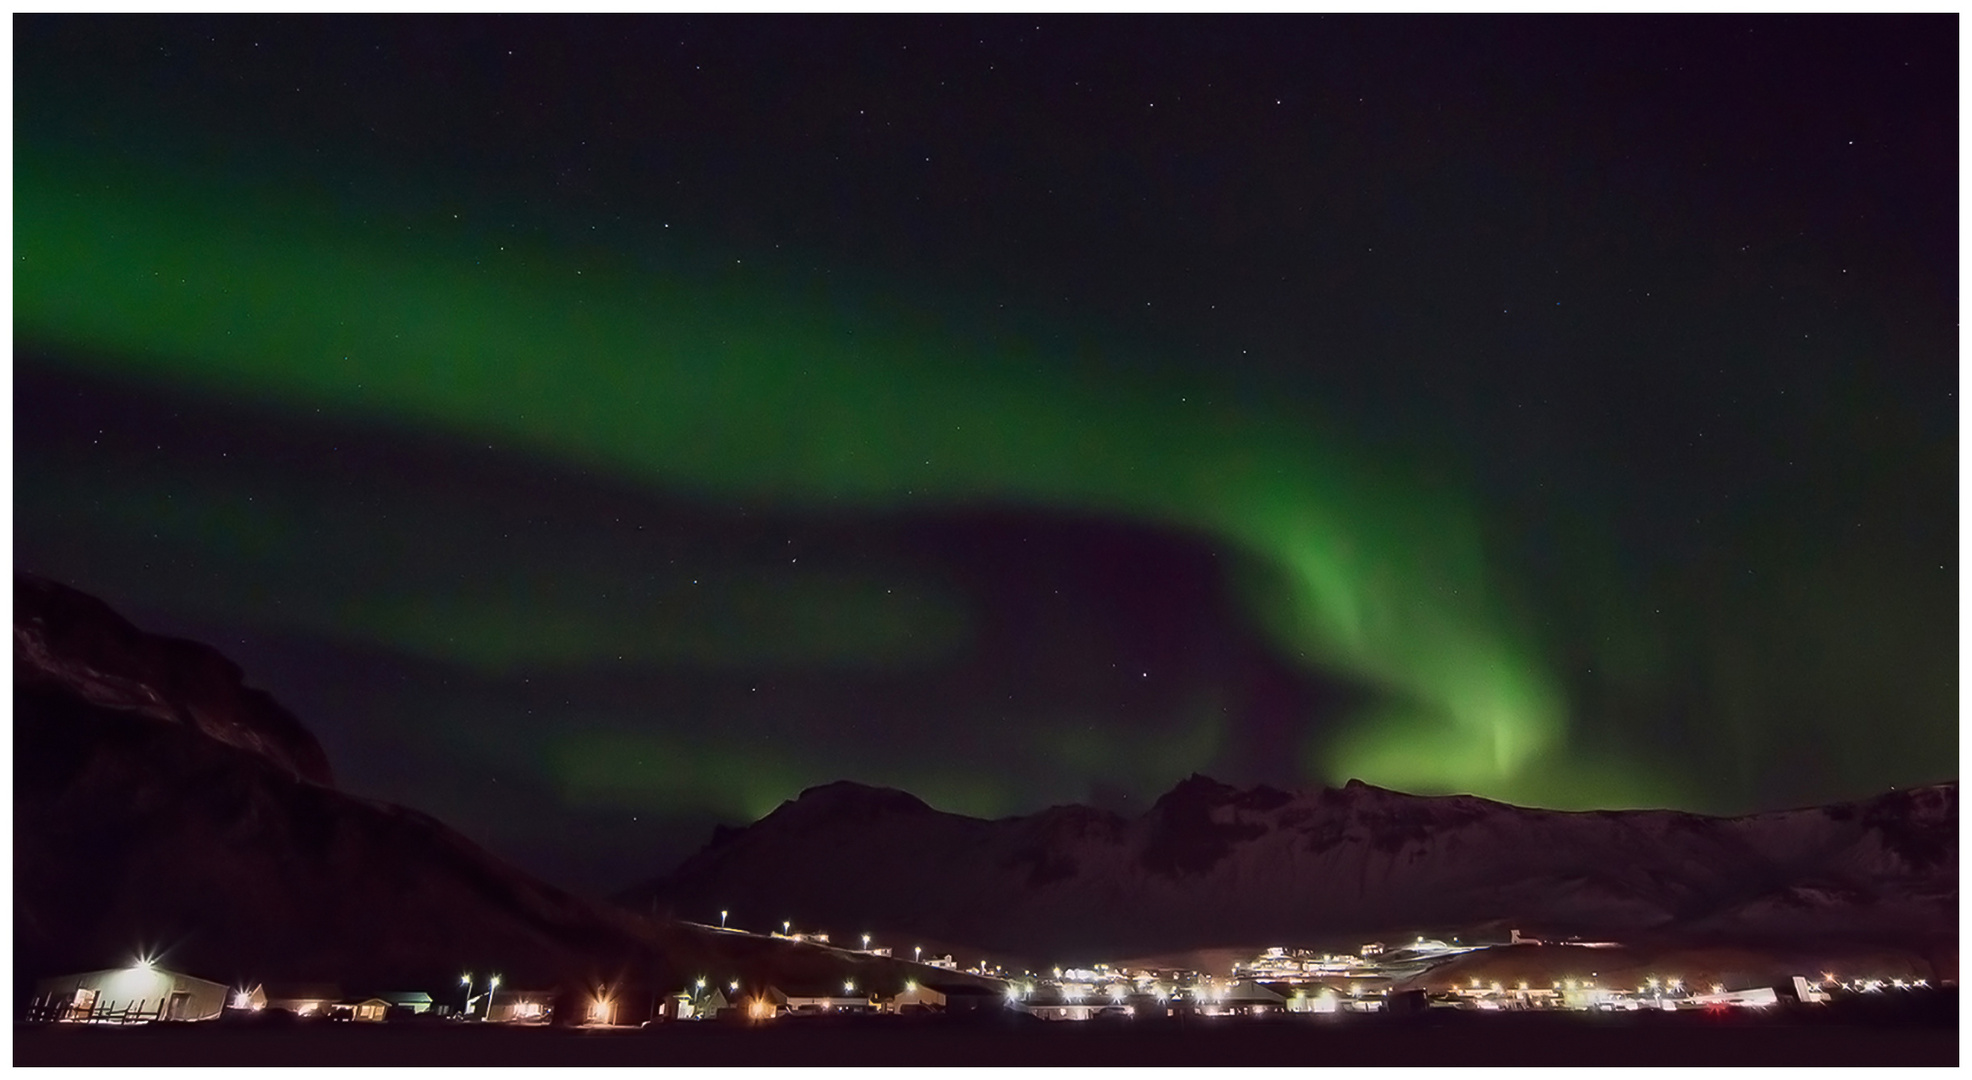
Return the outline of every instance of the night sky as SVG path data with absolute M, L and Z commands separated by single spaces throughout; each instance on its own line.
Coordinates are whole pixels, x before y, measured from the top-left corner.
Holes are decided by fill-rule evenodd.
M 347 791 L 417 806 L 558 883 L 601 892 L 668 868 L 722 822 L 748 822 L 808 786 L 843 778 L 909 789 L 941 809 L 994 817 L 1076 800 L 1134 813 L 1193 770 L 1236 784 L 1373 784 L 1566 808 L 1664 806 L 1730 814 L 1846 798 L 1957 775 L 1957 18 L 1047 18 L 14 18 L 14 564 L 99 595 L 143 626 L 217 645 L 320 736 Z

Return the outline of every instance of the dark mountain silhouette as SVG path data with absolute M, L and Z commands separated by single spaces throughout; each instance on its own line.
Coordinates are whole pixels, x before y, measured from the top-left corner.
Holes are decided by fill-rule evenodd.
M 893 989 L 908 977 L 900 964 L 656 920 L 540 883 L 424 813 L 336 791 L 322 749 L 300 723 L 265 694 L 244 686 L 240 671 L 209 647 L 144 634 L 94 598 L 52 582 L 17 573 L 15 642 L 14 935 L 17 997 L 37 976 L 122 966 L 145 953 L 188 973 L 234 982 L 333 981 L 354 987 L 447 989 L 466 971 L 501 972 L 509 986 L 632 984 L 672 991 L 701 976 L 743 982 L 862 979 L 865 985 Z
M 871 926 L 1032 956 L 1118 957 L 1181 949 L 1325 941 L 1418 932 L 1517 928 L 1557 936 L 1772 942 L 1829 938 L 1910 946 L 1955 964 L 1957 891 L 1956 783 L 1894 791 L 1860 802 L 1731 818 L 1661 810 L 1570 812 L 1527 809 L 1470 796 L 1416 797 L 1360 783 L 1305 793 L 1235 788 L 1193 775 L 1135 819 L 1072 805 L 992 822 L 940 812 L 903 793 L 842 782 L 808 790 L 750 827 L 725 831 L 674 871 L 625 893 L 622 900 L 646 910 L 686 912 L 770 905 L 809 925 Z

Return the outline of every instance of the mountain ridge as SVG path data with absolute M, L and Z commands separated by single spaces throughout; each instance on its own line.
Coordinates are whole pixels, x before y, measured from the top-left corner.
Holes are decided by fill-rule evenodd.
M 1309 939 L 1410 928 L 1494 924 L 1560 933 L 1748 937 L 1826 935 L 1933 942 L 1956 938 L 1956 780 L 1901 789 L 1850 802 L 1733 816 L 1655 809 L 1565 811 L 1523 807 L 1470 795 L 1414 796 L 1359 781 L 1297 793 L 1264 786 L 1242 789 L 1193 773 L 1133 818 L 1073 803 L 993 821 L 945 813 L 904 792 L 843 781 L 809 789 L 750 826 L 720 829 L 711 843 L 673 870 L 627 889 L 619 898 L 641 909 L 683 911 L 772 903 L 809 924 L 857 922 L 1028 954 L 1097 949 L 1139 952 L 1277 939 Z M 930 885 L 941 896 L 915 911 L 886 898 Z

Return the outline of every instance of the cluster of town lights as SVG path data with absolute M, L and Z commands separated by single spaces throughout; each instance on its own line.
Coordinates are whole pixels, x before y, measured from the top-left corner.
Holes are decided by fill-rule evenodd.
M 1133 992 L 1166 1003 L 1185 997 L 1202 1005 L 1235 1005 L 1256 1013 L 1267 1006 L 1247 999 L 1239 985 L 1219 986 L 1211 976 L 1202 976 L 1190 986 L 1168 987 L 1146 972 L 1133 976 L 1098 963 L 1093 970 L 1052 968 L 1053 979 L 1043 979 L 1067 1006 L 1081 1011 L 1115 1007 L 1134 1014 L 1128 1002 Z M 1356 956 L 1320 956 L 1300 951 L 1287 957 L 1282 949 L 1268 949 L 1266 955 L 1234 967 L 1233 984 L 1241 982 L 1241 968 L 1252 968 L 1247 980 L 1258 983 L 1273 971 L 1289 982 L 1329 980 L 1318 996 L 1329 1005 L 1316 1004 L 1313 1011 L 1333 1011 L 1336 992 L 1346 992 L 1348 1008 L 1380 1006 L 1378 1001 L 1361 1002 L 1367 988 L 1360 978 L 1381 975 L 1376 969 L 1387 950 L 1373 943 Z M 1672 1008 L 1672 998 L 1685 999 L 1683 978 L 1651 975 L 1634 992 L 1596 984 L 1597 971 L 1590 978 L 1568 977 L 1552 982 L 1550 991 L 1534 991 L 1526 979 L 1514 981 L 1520 1003 L 1540 1007 L 1546 994 L 1564 995 L 1572 1008 L 1580 1001 L 1594 1002 L 1598 1008 L 1635 1008 L 1638 999 Z M 1484 1009 L 1515 1008 L 1507 983 L 1470 976 L 1468 989 L 1453 992 Z M 740 1000 L 738 979 L 727 983 L 728 1001 L 760 1020 L 780 1011 L 769 993 Z M 1445 956 L 1482 950 L 1486 946 L 1450 944 L 1421 936 L 1416 939 L 1420 956 Z M 1004 996 L 1010 1004 L 1034 1004 L 1035 982 L 1007 982 Z M 615 1003 L 608 992 L 599 988 L 591 1002 L 591 1019 L 607 1024 Z M 793 934 L 791 918 L 781 921 L 781 936 L 827 945 L 826 933 Z M 709 980 L 702 975 L 694 982 L 693 1006 L 702 1011 Z M 1291 1011 L 1307 1011 L 1311 994 L 1297 986 L 1293 991 Z M 1850 983 L 1855 990 L 1874 991 L 1885 988 L 1886 980 L 1872 979 Z M 861 933 L 862 952 L 889 955 L 888 950 L 873 950 L 874 934 Z M 1739 1000 L 1739 992 L 1728 995 L 1722 983 L 1711 983 L 1709 996 Z M 1927 986 L 1926 980 L 1887 979 L 1898 989 Z M 470 972 L 460 980 L 468 987 L 468 1017 L 475 1011 Z M 844 997 L 856 995 L 856 981 L 850 978 L 841 984 Z M 729 929 L 730 909 L 719 909 L 719 929 Z M 917 995 L 920 986 L 915 979 L 904 982 L 904 993 Z M 499 986 L 498 976 L 489 980 L 487 1014 L 491 1014 L 491 992 Z M 1388 998 L 1391 988 L 1369 988 L 1374 998 Z M 912 946 L 912 961 L 922 962 L 923 946 Z M 1834 972 L 1824 972 L 1823 984 L 1838 985 Z M 1614 948 L 1614 943 L 1575 943 L 1597 948 Z M 1542 943 L 1521 938 L 1516 930 L 1513 944 Z M 981 960 L 978 974 L 997 971 Z M 954 968 L 949 956 L 934 965 Z M 149 967 L 149 959 L 139 959 L 138 966 Z M 1335 976 L 1356 981 L 1336 983 Z

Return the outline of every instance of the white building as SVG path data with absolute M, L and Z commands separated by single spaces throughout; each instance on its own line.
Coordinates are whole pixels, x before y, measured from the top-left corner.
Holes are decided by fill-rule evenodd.
M 84 1021 L 163 1019 L 167 1020 L 204 1020 L 218 1017 L 232 997 L 226 985 L 182 974 L 141 962 L 128 968 L 103 970 L 44 979 L 36 984 L 36 1000 L 65 1007 L 63 1019 Z
M 1778 996 L 1772 986 L 1730 991 L 1720 991 L 1704 994 L 1694 994 L 1685 1000 L 1694 1005 L 1704 1005 L 1719 1004 L 1737 1007 L 1766 1007 L 1778 1004 Z
M 1803 976 L 1796 975 L 1792 977 L 1792 981 L 1796 998 L 1803 1003 L 1824 1003 L 1831 1000 L 1831 995 L 1809 983 Z

